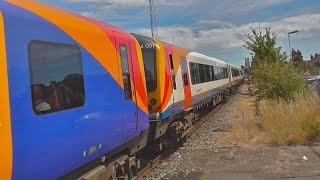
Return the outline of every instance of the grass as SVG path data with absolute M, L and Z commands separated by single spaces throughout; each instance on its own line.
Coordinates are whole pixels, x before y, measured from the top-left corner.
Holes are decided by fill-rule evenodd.
M 254 99 L 252 98 L 248 101 L 240 102 L 240 109 L 237 113 L 240 120 L 232 126 L 230 136 L 228 139 L 235 143 L 263 144 L 279 146 L 282 145 L 303 145 L 313 143 L 320 142 L 320 99 L 310 95 L 301 96 L 296 96 L 296 100 L 288 102 L 283 100 L 273 101 L 261 101 L 259 107 L 260 111 L 260 115 L 256 117 L 255 110 Z

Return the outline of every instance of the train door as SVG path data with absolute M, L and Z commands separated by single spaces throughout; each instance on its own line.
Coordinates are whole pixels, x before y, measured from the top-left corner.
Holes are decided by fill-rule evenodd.
M 175 99 L 175 94 L 177 87 L 176 81 L 175 78 L 174 64 L 173 55 L 173 50 L 171 49 L 167 49 L 167 54 L 168 60 L 169 70 L 171 77 L 173 91 L 172 92 L 172 96 L 171 100 L 173 100 L 169 103 L 171 103 L 169 107 L 171 108 L 170 110 L 171 114 L 174 113 Z
M 133 72 L 133 67 L 129 37 L 125 34 L 119 33 L 114 32 L 116 43 L 116 48 L 119 53 L 118 52 L 119 57 L 118 58 L 121 64 L 122 75 L 123 81 L 124 92 L 123 96 L 124 102 L 122 107 L 123 113 L 124 130 L 123 132 L 124 138 L 128 137 L 132 135 L 136 132 L 137 128 L 138 118 L 138 114 L 137 110 L 138 110 L 136 98 L 135 87 Z
M 233 82 L 232 75 L 231 66 L 229 63 L 227 66 L 228 73 L 229 81 L 230 86 L 232 86 L 232 80 Z
M 188 65 L 187 61 L 185 57 L 180 57 L 181 68 L 182 78 L 184 90 L 184 96 L 185 94 L 184 101 L 184 105 L 185 109 L 186 109 L 190 108 L 191 104 L 191 91 L 189 77 L 188 69 Z

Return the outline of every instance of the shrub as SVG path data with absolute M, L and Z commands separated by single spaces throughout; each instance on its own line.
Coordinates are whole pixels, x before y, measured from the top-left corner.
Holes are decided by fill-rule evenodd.
M 260 99 L 267 99 L 278 100 L 276 99 L 292 100 L 295 96 L 295 94 L 302 94 L 305 90 L 305 86 L 304 81 L 302 76 L 300 76 L 299 71 L 291 65 L 281 61 L 276 63 L 272 62 L 260 64 L 255 67 L 253 71 L 253 82 L 255 89 L 254 94 Z

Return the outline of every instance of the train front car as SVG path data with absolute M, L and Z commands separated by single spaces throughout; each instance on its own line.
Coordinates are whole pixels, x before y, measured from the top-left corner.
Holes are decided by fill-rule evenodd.
M 114 178 L 118 175 L 125 177 L 129 173 L 122 170 L 136 168 L 139 163 L 131 156 L 146 145 L 148 134 L 149 124 L 146 87 L 141 50 L 138 43 L 133 36 L 117 28 L 110 25 L 44 5 L 34 1 L 9 0 L 0 2 L 0 44 L 1 68 L 0 75 L 2 110 L 0 114 L 0 170 L 0 180 L 17 179 L 74 179 L 81 178 L 90 180 L 99 177 Z
M 244 73 L 242 69 L 237 67 L 233 65 L 230 65 L 231 72 L 232 76 L 231 74 L 231 81 L 230 79 L 232 86 L 236 86 L 240 84 L 240 83 L 243 79 L 244 77 Z
M 168 127 L 184 110 L 189 108 L 191 104 L 191 97 L 190 80 L 188 70 L 187 60 L 186 59 L 188 52 L 187 50 L 174 46 L 170 44 L 141 35 L 133 34 L 137 39 L 140 44 L 144 59 L 145 73 L 148 93 L 150 118 L 150 141 L 152 142 L 162 136 L 167 132 Z

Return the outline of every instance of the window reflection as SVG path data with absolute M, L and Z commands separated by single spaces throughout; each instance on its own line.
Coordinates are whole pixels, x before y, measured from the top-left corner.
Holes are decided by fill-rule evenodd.
M 85 96 L 83 75 L 81 51 L 79 47 L 72 45 L 40 41 L 32 41 L 29 45 L 29 59 L 31 82 L 32 103 L 34 111 L 38 114 L 45 114 L 83 106 L 85 101 Z

